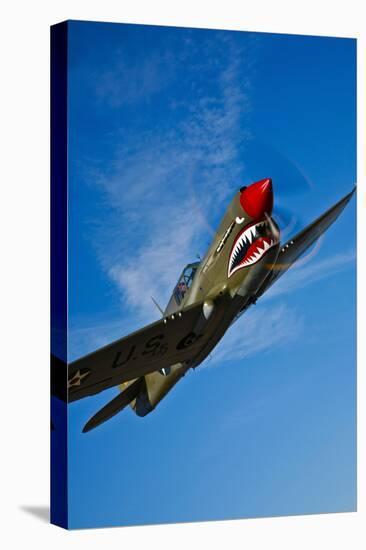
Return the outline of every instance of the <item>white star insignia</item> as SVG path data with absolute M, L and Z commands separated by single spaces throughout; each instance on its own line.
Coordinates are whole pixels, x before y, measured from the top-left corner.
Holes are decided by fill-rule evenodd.
M 68 383 L 68 388 L 75 386 L 80 386 L 83 379 L 89 375 L 91 371 L 87 371 L 82 374 L 81 373 L 79 369 Z

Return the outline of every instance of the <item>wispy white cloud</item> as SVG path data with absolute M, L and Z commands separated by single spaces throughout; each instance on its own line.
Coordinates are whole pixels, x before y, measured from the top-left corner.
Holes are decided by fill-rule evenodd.
M 92 238 L 104 270 L 120 291 L 123 305 L 138 315 L 141 320 L 150 320 L 157 313 L 150 299 L 151 294 L 164 305 L 167 301 L 177 278 L 184 265 L 195 258 L 197 252 L 204 252 L 212 233 L 212 227 L 230 196 L 241 183 L 242 168 L 241 147 L 247 136 L 246 119 L 250 110 L 248 77 L 244 77 L 246 62 L 228 41 L 227 54 L 220 60 L 213 58 L 218 44 L 207 57 L 208 65 L 215 64 L 215 69 L 201 91 L 202 70 L 206 65 L 198 61 L 189 65 L 189 76 L 193 88 L 198 90 L 177 105 L 172 101 L 170 108 L 173 116 L 177 108 L 183 111 L 176 124 L 147 130 L 121 139 L 116 143 L 113 163 L 89 174 L 95 184 L 103 191 L 106 201 L 111 207 L 111 214 L 99 224 L 94 223 Z M 104 82 L 102 91 L 98 86 L 97 94 L 110 94 L 108 82 L 129 80 L 135 88 L 141 80 L 136 71 L 145 71 L 144 67 L 130 71 L 128 66 L 121 64 Z M 210 53 L 209 40 L 206 44 L 206 54 Z M 164 82 L 164 74 L 158 74 L 160 79 Z
M 145 59 L 140 59 L 138 64 L 133 60 L 127 58 L 126 53 L 120 49 L 114 53 L 115 61 L 98 76 L 95 83 L 95 93 L 98 100 L 104 102 L 115 109 L 125 104 L 132 105 L 142 101 L 148 102 L 154 94 L 157 94 L 167 82 L 175 63 L 174 57 L 172 53 L 167 51 L 163 52 L 158 56 L 156 52 L 146 53 Z
M 198 224 L 193 209 L 187 204 L 187 211 L 173 207 L 169 209 L 169 214 L 165 219 L 152 221 L 149 225 L 150 234 L 146 240 L 137 247 L 136 251 L 132 256 L 111 266 L 108 273 L 121 291 L 125 301 L 141 318 L 155 316 L 157 312 L 150 298 L 152 296 L 163 305 L 167 302 L 169 296 L 183 266 L 187 263 L 187 259 L 192 257 L 191 245 L 194 240 Z
M 298 264 L 295 263 L 267 292 L 262 299 L 269 299 L 276 298 L 305 287 L 335 274 L 343 271 L 354 265 L 355 259 L 355 251 L 352 250 L 327 257 L 322 258 L 321 253 L 321 248 L 319 248 L 317 256 L 313 257 L 306 261 L 300 259 Z
M 207 367 L 227 361 L 242 359 L 258 353 L 273 350 L 274 346 L 279 346 L 290 342 L 297 338 L 301 333 L 303 326 L 303 322 L 301 316 L 298 312 L 288 307 L 284 302 L 273 306 L 265 306 L 261 304 L 257 307 L 253 307 L 241 318 L 232 325 L 214 351 L 211 358 L 205 364 Z

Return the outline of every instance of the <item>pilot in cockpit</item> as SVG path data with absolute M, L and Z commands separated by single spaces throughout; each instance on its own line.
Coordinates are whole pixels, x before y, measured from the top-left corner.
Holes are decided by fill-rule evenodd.
M 181 281 L 178 285 L 178 290 L 180 294 L 182 299 L 183 299 L 187 290 L 187 286 L 185 282 L 183 281 Z

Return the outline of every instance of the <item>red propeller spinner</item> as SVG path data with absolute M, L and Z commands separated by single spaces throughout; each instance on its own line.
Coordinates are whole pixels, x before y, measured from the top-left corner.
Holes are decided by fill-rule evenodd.
M 254 183 L 244 189 L 240 195 L 240 202 L 243 209 L 252 219 L 259 219 L 263 218 L 265 213 L 271 214 L 273 206 L 273 199 L 272 180 L 268 178 Z

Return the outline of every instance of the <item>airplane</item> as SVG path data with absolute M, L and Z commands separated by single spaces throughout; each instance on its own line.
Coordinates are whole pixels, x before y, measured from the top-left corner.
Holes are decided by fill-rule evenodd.
M 137 331 L 68 364 L 68 402 L 73 402 L 115 386 L 119 387 L 120 393 L 96 413 L 84 426 L 83 433 L 88 432 L 108 420 L 129 405 L 137 415 L 143 417 L 153 411 L 159 403 L 185 375 L 188 370 L 198 367 L 210 354 L 232 324 L 271 287 L 328 228 L 338 217 L 352 197 L 354 189 L 312 223 L 285 243 L 281 244 L 279 227 L 272 216 L 273 204 L 273 189 L 271 177 L 241 188 L 235 195 L 229 205 L 213 240 L 202 260 L 187 265 L 183 270 L 164 311 L 156 304 L 161 312 L 161 319 Z

